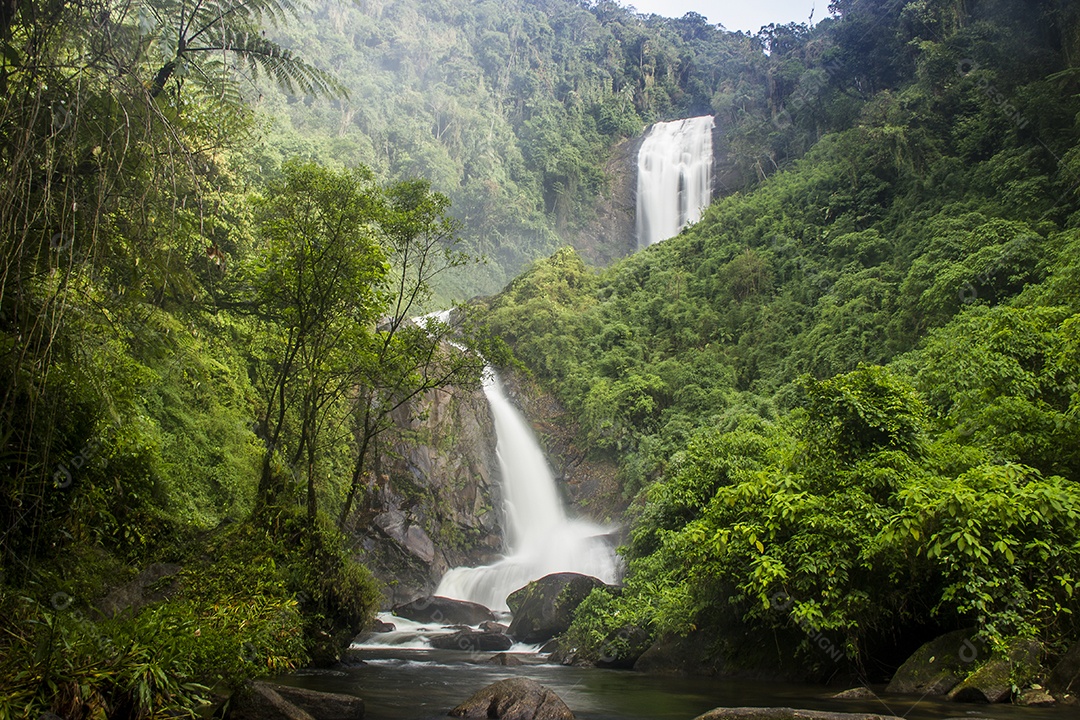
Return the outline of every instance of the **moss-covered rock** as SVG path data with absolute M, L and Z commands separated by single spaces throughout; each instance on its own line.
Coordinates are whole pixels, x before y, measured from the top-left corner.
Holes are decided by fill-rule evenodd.
M 506 600 L 514 616 L 508 633 L 522 643 L 542 643 L 568 630 L 572 622 L 574 612 L 581 603 L 594 589 L 605 585 L 597 578 L 577 573 L 555 573 L 536 580 L 511 594 Z
M 931 695 L 944 695 L 957 686 L 986 653 L 982 645 L 975 642 L 975 629 L 965 629 L 948 633 L 922 645 L 896 672 L 886 689 L 888 693 Z
M 1008 701 L 1012 695 L 1012 688 L 1029 684 L 1038 674 L 1043 653 L 1041 644 L 1034 640 L 1026 639 L 1018 639 L 1011 644 L 1004 653 L 996 653 L 948 693 L 948 700 L 959 702 L 998 703 Z

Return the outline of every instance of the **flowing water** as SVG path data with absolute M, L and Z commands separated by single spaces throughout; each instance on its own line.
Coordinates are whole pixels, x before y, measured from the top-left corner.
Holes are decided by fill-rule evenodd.
M 479 603 L 497 611 L 507 611 L 506 596 L 530 582 L 553 572 L 580 572 L 613 584 L 618 578 L 618 565 L 610 537 L 614 529 L 566 516 L 553 476 L 543 452 L 526 421 L 507 398 L 497 374 L 489 370 L 484 387 L 495 423 L 498 455 L 503 478 L 507 555 L 501 560 L 489 566 L 453 568 L 442 579 L 434 594 Z
M 712 115 L 669 122 L 656 123 L 648 130 L 638 154 L 637 217 L 638 247 L 643 248 L 676 235 L 688 224 L 698 221 L 711 200 L 713 155 L 712 135 L 715 124 Z

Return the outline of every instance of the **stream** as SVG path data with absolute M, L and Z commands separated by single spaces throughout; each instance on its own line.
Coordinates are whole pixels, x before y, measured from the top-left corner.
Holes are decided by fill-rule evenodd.
M 1008 705 L 987 706 L 951 703 L 944 700 L 902 696 L 882 696 L 885 700 L 832 700 L 829 696 L 846 688 L 744 680 L 651 675 L 632 671 L 546 665 L 536 653 L 514 653 L 525 665 L 508 667 L 479 664 L 493 653 L 367 647 L 362 653 L 367 665 L 339 670 L 307 670 L 277 679 L 282 683 L 320 691 L 353 694 L 364 698 L 370 720 L 426 720 L 446 717 L 449 710 L 489 684 L 511 677 L 529 677 L 555 691 L 580 720 L 689 720 L 717 706 L 787 706 L 807 709 L 892 714 L 913 720 L 966 719 L 988 718 L 994 720 L 1064 720 L 1077 717 L 1077 708 L 1024 708 Z

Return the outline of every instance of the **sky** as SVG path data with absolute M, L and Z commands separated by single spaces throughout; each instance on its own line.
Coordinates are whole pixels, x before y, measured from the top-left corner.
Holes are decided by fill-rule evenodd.
M 828 15 L 829 0 L 618 0 L 623 6 L 634 6 L 639 13 L 653 13 L 670 17 L 682 17 L 685 13 L 693 11 L 707 18 L 713 24 L 721 24 L 727 29 L 733 31 L 741 30 L 755 33 L 763 26 L 771 23 L 806 22 L 814 8 L 813 19 L 815 23 Z

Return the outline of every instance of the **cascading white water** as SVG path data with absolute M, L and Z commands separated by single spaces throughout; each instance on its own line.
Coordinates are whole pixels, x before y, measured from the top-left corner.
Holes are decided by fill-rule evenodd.
M 703 211 L 711 202 L 713 153 L 712 146 L 712 132 L 715 125 L 713 115 L 675 121 L 656 123 L 650 129 L 643 140 L 638 157 L 637 208 L 637 227 L 639 248 L 643 248 L 676 235 L 688 224 L 699 220 Z
M 555 482 L 542 451 L 525 420 L 507 399 L 497 376 L 490 369 L 483 387 L 494 417 L 497 436 L 497 452 L 502 470 L 508 553 L 503 559 L 489 566 L 453 568 L 443 576 L 435 594 L 479 603 L 497 611 L 507 611 L 506 596 L 531 581 L 555 572 L 580 572 L 613 584 L 617 580 L 618 564 L 608 537 L 612 530 L 589 522 L 567 518 L 556 489 Z

